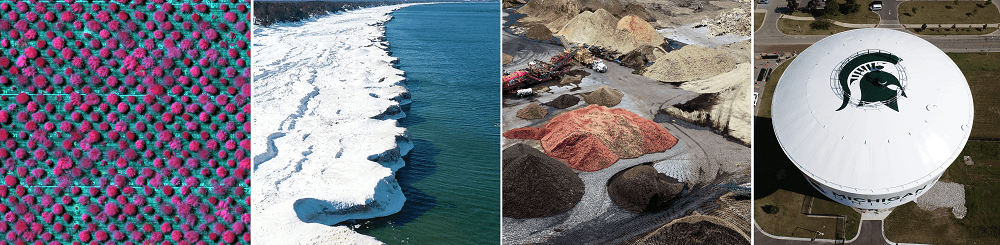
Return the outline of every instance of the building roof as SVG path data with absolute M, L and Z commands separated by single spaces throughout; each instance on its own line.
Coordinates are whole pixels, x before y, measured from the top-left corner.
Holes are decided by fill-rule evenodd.
M 785 153 L 806 175 L 827 185 L 845 192 L 874 195 L 899 192 L 936 179 L 958 156 L 969 137 L 973 120 L 973 103 L 968 83 L 958 66 L 939 49 L 927 41 L 906 33 L 885 29 L 858 29 L 829 36 L 803 51 L 784 72 L 777 86 L 772 104 L 773 128 Z

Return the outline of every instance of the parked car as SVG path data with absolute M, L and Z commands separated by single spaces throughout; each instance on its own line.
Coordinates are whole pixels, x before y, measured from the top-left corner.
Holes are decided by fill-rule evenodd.
M 870 5 L 870 10 L 873 11 L 879 11 L 882 9 L 883 5 L 882 6 L 882 1 L 873 1 Z

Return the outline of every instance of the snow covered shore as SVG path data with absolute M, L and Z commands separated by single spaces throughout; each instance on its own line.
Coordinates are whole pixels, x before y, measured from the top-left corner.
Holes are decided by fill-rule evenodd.
M 406 199 L 393 174 L 405 164 L 402 159 L 412 148 L 406 129 L 399 126 L 396 120 L 406 116 L 402 109 L 410 102 L 403 71 L 392 68 L 397 59 L 388 54 L 388 44 L 384 40 L 384 23 L 390 20 L 392 11 L 410 5 L 395 5 L 354 10 L 301 22 L 278 24 L 268 27 L 255 26 L 253 48 L 253 104 L 254 108 L 252 146 L 254 187 L 252 192 L 254 244 L 336 243 L 368 243 L 377 241 L 340 227 L 330 226 L 349 219 L 364 219 L 389 215 L 399 211 Z

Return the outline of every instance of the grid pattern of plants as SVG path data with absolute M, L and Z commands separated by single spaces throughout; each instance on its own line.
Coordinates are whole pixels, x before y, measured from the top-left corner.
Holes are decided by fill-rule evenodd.
M 241 0 L 176 2 L 160 0 L 112 1 L 18 1 L 0 0 L 0 179 L 0 243 L 13 244 L 210 244 L 250 243 L 249 74 L 249 1 Z

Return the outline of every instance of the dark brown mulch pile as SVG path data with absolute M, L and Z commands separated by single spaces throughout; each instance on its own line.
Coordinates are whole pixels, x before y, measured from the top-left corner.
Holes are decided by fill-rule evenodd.
M 650 165 L 639 165 L 618 173 L 609 180 L 607 189 L 610 197 L 616 204 L 628 210 L 636 213 L 657 211 L 667 207 L 672 203 L 673 199 L 677 198 L 684 188 L 685 183 L 677 183 L 677 181 L 663 174 L 659 173 Z
M 744 237 L 737 232 L 724 226 L 707 221 L 702 221 L 694 223 L 677 223 L 656 232 L 646 239 L 644 244 L 669 245 L 706 245 L 723 244 L 746 245 L 751 244 Z
M 564 94 L 551 101 L 544 104 L 558 109 L 564 109 L 575 105 L 579 103 L 580 98 L 576 96 L 568 94 Z
M 701 94 L 695 98 L 686 102 L 682 104 L 678 104 L 672 105 L 675 107 L 685 112 L 691 112 L 699 110 L 707 110 L 716 104 L 718 93 L 704 93 L 706 94 Z
M 584 184 L 574 171 L 564 164 L 525 144 L 517 144 L 502 151 L 502 200 L 504 204 L 503 216 L 517 219 L 553 216 L 567 211 L 574 207 L 581 199 L 584 193 Z

